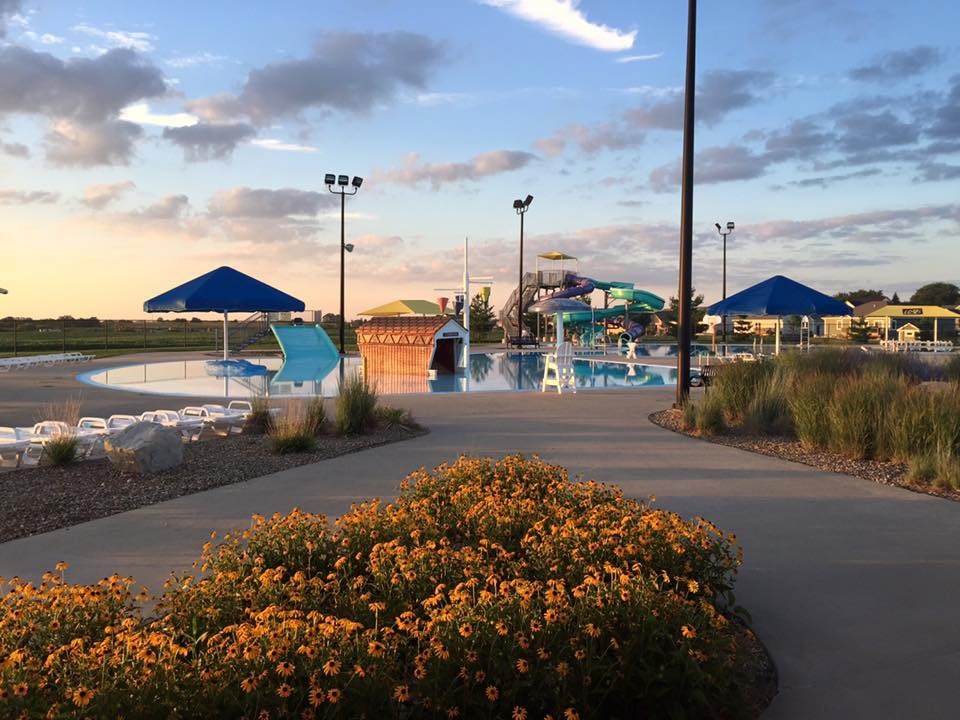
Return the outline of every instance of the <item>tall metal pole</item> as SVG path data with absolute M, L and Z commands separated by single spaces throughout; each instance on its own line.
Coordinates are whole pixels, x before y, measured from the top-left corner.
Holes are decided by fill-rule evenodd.
M 340 306 L 339 310 L 340 314 L 339 331 L 339 354 L 344 355 L 345 335 L 345 295 L 344 286 L 345 272 L 344 268 L 345 264 L 345 193 L 341 192 L 341 237 L 340 260 Z
M 690 386 L 690 360 L 692 325 L 691 308 L 692 276 L 692 220 L 693 198 L 695 97 L 696 29 L 696 0 L 688 0 L 688 13 L 686 69 L 682 175 L 682 197 L 680 241 L 678 344 L 676 407 L 682 407 L 688 399 Z
M 722 233 L 723 239 L 723 250 L 722 291 L 722 299 L 726 300 L 727 296 L 726 273 L 726 251 L 727 233 Z M 722 327 L 722 331 L 724 350 L 723 354 L 727 355 L 727 338 L 726 315 L 721 315 Z
M 519 268 L 518 299 L 517 319 L 518 323 L 517 335 L 518 339 L 522 337 L 523 321 L 522 291 L 523 283 L 523 255 L 524 233 L 524 212 L 519 212 L 520 218 L 520 245 Z

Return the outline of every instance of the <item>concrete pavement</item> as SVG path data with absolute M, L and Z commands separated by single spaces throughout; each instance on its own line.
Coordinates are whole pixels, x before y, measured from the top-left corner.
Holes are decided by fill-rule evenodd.
M 71 563 L 70 580 L 90 581 L 116 570 L 158 590 L 171 568 L 187 568 L 212 531 L 246 526 L 250 515 L 301 508 L 337 516 L 357 499 L 391 495 L 406 471 L 454 459 L 459 454 L 536 453 L 587 477 L 620 484 L 630 496 L 657 495 L 657 505 L 688 515 L 701 515 L 736 533 L 746 552 L 737 588 L 738 601 L 751 611 L 755 629 L 771 651 L 780 671 L 780 692 L 765 718 L 956 718 L 953 687 L 960 676 L 960 615 L 955 611 L 960 588 L 960 508 L 958 504 L 680 436 L 649 424 L 646 415 L 671 403 L 670 389 L 640 389 L 556 395 L 502 393 L 391 398 L 390 402 L 408 407 L 432 431 L 429 435 L 148 507 L 70 528 L 0 545 L 0 574 L 33 577 L 63 558 Z M 84 390 L 92 409 L 115 402 L 130 408 L 131 394 Z M 14 401 L 0 384 L 0 424 Z M 71 382 L 64 377 L 55 388 L 61 395 Z

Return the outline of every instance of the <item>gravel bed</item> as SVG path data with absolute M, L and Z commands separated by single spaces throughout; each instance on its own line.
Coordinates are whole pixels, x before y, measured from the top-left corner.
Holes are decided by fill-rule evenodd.
M 280 455 L 274 454 L 269 446 L 269 439 L 262 435 L 234 435 L 184 445 L 184 464 L 170 470 L 150 475 L 120 474 L 107 459 L 86 461 L 65 467 L 44 466 L 18 469 L 0 474 L 0 542 L 53 530 L 190 494 L 259 477 L 283 470 L 422 435 L 426 430 L 412 430 L 395 427 L 356 437 L 319 436 L 315 452 Z
M 912 491 L 960 501 L 960 492 L 912 483 L 907 478 L 907 468 L 906 464 L 873 460 L 856 460 L 831 451 L 807 449 L 794 437 L 750 435 L 738 428 L 730 428 L 723 435 L 707 436 L 682 430 L 680 425 L 681 411 L 673 408 L 652 413 L 648 418 L 655 424 L 678 433 L 710 442 L 803 464 L 827 471 L 854 476 L 882 484 L 898 486 Z

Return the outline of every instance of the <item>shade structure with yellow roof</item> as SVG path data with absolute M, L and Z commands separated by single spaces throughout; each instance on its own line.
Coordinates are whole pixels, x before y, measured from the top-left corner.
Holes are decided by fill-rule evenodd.
M 389 303 L 359 312 L 359 316 L 380 317 L 394 317 L 408 315 L 434 316 L 453 313 L 448 309 L 446 313 L 442 313 L 440 307 L 437 303 L 426 300 L 396 300 Z
M 956 321 L 960 318 L 960 314 L 947 308 L 933 305 L 907 305 L 903 304 L 895 305 L 888 304 L 870 312 L 869 317 L 879 317 L 900 318 L 909 321 L 924 318 L 933 319 L 934 341 L 938 341 L 938 319 L 952 319 Z M 887 326 L 886 330 L 887 334 L 891 328 Z

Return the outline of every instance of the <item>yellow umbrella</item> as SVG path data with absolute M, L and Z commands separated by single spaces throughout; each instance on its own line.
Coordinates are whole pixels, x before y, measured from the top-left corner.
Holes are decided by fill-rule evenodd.
M 389 317 L 407 315 L 441 315 L 440 306 L 436 303 L 425 300 L 395 300 L 395 301 L 357 313 L 362 316 L 381 317 Z M 452 314 L 449 308 L 447 314 Z

